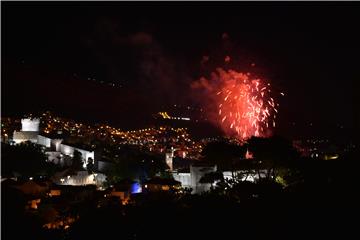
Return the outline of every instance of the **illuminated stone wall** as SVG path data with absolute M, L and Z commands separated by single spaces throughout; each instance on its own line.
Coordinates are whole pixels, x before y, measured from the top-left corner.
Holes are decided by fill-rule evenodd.
M 205 174 L 213 172 L 216 172 L 217 168 L 216 166 L 195 166 L 191 165 L 190 168 L 191 180 L 191 184 L 193 191 L 191 192 L 195 194 L 204 192 L 210 190 L 211 184 L 206 184 L 200 183 L 200 180 Z
M 27 141 L 29 141 L 33 143 L 37 143 L 38 139 L 38 133 L 36 132 L 30 132 L 18 131 L 20 132 L 14 131 L 13 136 L 13 141 L 17 144 Z
M 40 135 L 38 135 L 37 138 L 37 143 L 40 145 L 44 146 L 48 148 L 50 148 L 51 139 L 47 137 Z
M 187 188 L 192 188 L 191 181 L 191 177 L 190 173 L 183 173 L 173 172 L 172 174 L 174 179 L 177 181 L 181 182 L 182 187 Z
M 39 132 L 39 128 L 40 120 L 36 118 L 34 119 L 21 119 L 22 129 L 22 131 L 26 131 Z
M 82 158 L 84 161 L 83 167 L 86 168 L 88 158 L 92 158 L 94 161 L 94 151 L 89 151 L 78 148 L 63 144 L 60 144 L 60 149 L 61 153 L 72 157 L 74 153 L 75 150 L 79 151 L 82 155 Z
M 64 139 L 51 139 L 51 143 L 50 144 L 52 149 L 56 149 L 54 150 L 60 152 L 61 150 L 61 148 L 60 147 L 63 140 Z
M 58 164 L 62 165 L 64 164 L 62 158 L 61 154 L 60 152 L 52 151 L 47 151 L 49 152 L 46 152 L 47 157 L 48 155 L 48 161 L 54 163 L 54 164 Z
M 101 186 L 105 183 L 106 179 L 105 175 L 100 173 L 90 174 L 89 175 L 87 171 L 78 171 L 76 175 L 70 176 L 65 176 L 56 180 L 57 183 L 63 185 L 71 185 L 75 186 L 90 185 L 94 185 Z

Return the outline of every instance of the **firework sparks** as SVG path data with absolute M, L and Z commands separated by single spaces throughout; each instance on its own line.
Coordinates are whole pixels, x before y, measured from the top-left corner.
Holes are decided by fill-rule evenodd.
M 212 75 L 212 79 L 207 81 L 206 83 L 212 86 L 213 91 L 207 93 L 211 95 L 211 100 L 216 102 L 213 106 L 217 106 L 216 112 L 218 116 L 216 121 L 218 122 L 224 131 L 230 135 L 235 135 L 240 139 L 245 139 L 254 136 L 264 136 L 269 129 L 269 126 L 276 127 L 275 120 L 277 111 L 276 107 L 280 105 L 275 102 L 274 98 L 270 96 L 271 91 L 269 83 L 265 83 L 260 79 L 252 78 L 250 73 L 243 73 L 231 70 L 227 71 L 219 68 Z M 285 93 L 279 93 L 283 96 Z

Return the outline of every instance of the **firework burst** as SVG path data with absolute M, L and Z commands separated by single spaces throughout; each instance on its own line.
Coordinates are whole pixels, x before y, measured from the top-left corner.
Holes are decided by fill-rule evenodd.
M 276 126 L 275 120 L 278 106 L 271 94 L 270 83 L 265 84 L 261 79 L 251 77 L 251 73 L 245 73 L 229 70 L 228 71 L 218 68 L 217 71 L 212 73 L 210 81 L 202 77 L 198 83 L 198 87 L 204 87 L 211 96 L 213 109 L 216 106 L 217 115 L 214 119 L 228 135 L 234 135 L 240 139 L 246 139 L 252 136 L 266 136 L 270 129 Z

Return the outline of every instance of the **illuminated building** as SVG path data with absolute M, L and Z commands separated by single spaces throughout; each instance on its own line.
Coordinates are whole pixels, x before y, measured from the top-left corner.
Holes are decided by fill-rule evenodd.
M 308 157 L 313 159 L 324 160 L 333 160 L 338 158 L 347 151 L 348 148 L 346 144 L 342 143 L 337 143 L 330 141 L 326 139 L 308 139 L 304 140 L 294 140 L 293 143 L 294 148 L 302 155 L 300 156 Z
M 121 203 L 123 204 L 127 204 L 130 198 L 131 194 L 135 194 L 143 192 L 142 191 L 141 185 L 137 182 L 126 179 L 119 182 L 112 187 L 111 186 L 110 191 L 106 196 L 118 198 Z
M 205 183 L 200 183 L 200 179 L 206 175 L 208 173 L 216 172 L 218 166 L 214 165 L 200 164 L 192 164 L 194 165 L 190 165 L 190 170 L 186 171 L 176 171 L 172 172 L 172 176 L 173 176 L 175 180 L 181 182 L 182 187 L 187 188 L 191 188 L 193 194 L 198 194 L 210 190 L 211 184 Z
M 181 186 L 181 182 L 177 181 L 173 179 L 170 179 L 164 178 L 155 177 L 145 182 L 143 190 L 146 192 L 150 192 L 167 191 L 174 189 L 176 189 Z
M 27 118 L 29 119 L 22 119 L 21 121 L 22 127 L 22 131 L 28 131 L 35 132 L 39 132 L 39 129 L 40 119 L 36 118 L 32 119 Z
M 191 181 L 191 176 L 189 171 L 183 171 L 179 170 L 181 171 L 173 171 L 172 174 L 173 178 L 178 181 L 181 182 L 182 187 L 185 188 L 192 188 Z
M 215 165 L 211 165 L 198 164 L 194 165 L 191 165 L 190 168 L 191 185 L 193 190 L 193 193 L 199 193 L 207 191 L 209 191 L 211 187 L 211 184 L 200 183 L 200 179 L 206 175 L 207 173 L 216 172 L 217 170 L 217 166 Z
M 64 156 L 60 153 L 62 152 L 52 151 L 46 151 L 45 154 L 46 154 L 48 158 L 47 161 L 56 164 L 63 166 L 65 165 L 63 157 Z
M 22 143 L 20 142 L 30 141 L 34 143 L 37 143 L 38 139 L 39 128 L 40 120 L 36 118 L 35 119 L 31 119 L 27 118 L 29 119 L 23 119 L 21 120 L 21 124 L 22 126 L 21 131 L 14 131 L 13 136 L 13 141 L 17 144 Z
M 102 186 L 106 180 L 106 176 L 103 174 L 99 173 L 89 174 L 88 171 L 79 171 L 74 175 L 65 175 L 68 173 L 64 172 L 56 176 L 54 176 L 54 180 L 56 184 L 63 185 L 70 185 L 74 186 L 91 185 Z
M 175 117 L 171 116 L 166 112 L 158 112 L 156 116 L 159 116 L 164 119 L 180 120 L 190 121 L 190 118 L 188 117 Z
M 79 151 L 84 162 L 83 167 L 85 168 L 88 162 L 89 157 L 90 158 L 94 160 L 95 160 L 95 155 L 94 151 L 88 150 L 62 143 L 63 142 L 62 135 L 60 134 L 54 134 L 53 136 L 46 134 L 47 135 L 41 134 L 43 135 L 38 135 L 38 139 L 37 144 L 44 146 L 47 150 L 45 152 L 48 156 L 48 161 L 52 162 L 56 164 L 60 164 L 62 165 L 64 164 L 62 156 L 65 155 L 72 157 L 75 150 Z
M 87 150 L 72 146 L 65 144 L 60 144 L 60 151 L 61 153 L 72 157 L 74 153 L 75 150 L 79 151 L 81 154 L 82 159 L 84 160 L 83 162 L 83 166 L 85 169 L 88 162 L 89 157 L 90 158 L 94 160 L 95 160 L 94 153 L 94 151 Z
M 13 138 L 13 142 L 14 140 L 15 144 L 19 144 L 23 142 L 29 141 L 33 143 L 37 143 L 37 140 L 38 132 L 32 132 L 18 131 L 20 132 L 14 131 Z
M 190 169 L 184 171 L 182 170 L 173 171 L 172 174 L 173 178 L 181 183 L 182 187 L 192 189 L 192 194 L 199 194 L 210 190 L 212 184 L 208 183 L 200 183 L 200 181 L 206 174 L 213 173 L 217 171 L 217 165 L 198 164 L 190 165 Z M 249 181 L 254 182 L 259 178 L 258 174 L 265 178 L 267 173 L 266 170 L 260 170 L 256 173 L 252 171 L 242 170 L 235 171 L 223 171 L 222 174 L 225 180 L 230 180 L 237 176 L 241 175 L 241 181 Z
M 48 137 L 40 135 L 38 135 L 37 138 L 37 142 L 38 144 L 43 146 L 47 148 L 50 148 L 51 146 L 51 139 Z
M 171 147 L 170 151 L 165 153 L 165 159 L 166 163 L 168 166 L 171 172 L 173 169 L 173 161 L 174 153 L 175 149 L 172 147 Z
M 63 159 L 63 155 L 67 155 L 72 157 L 75 150 L 80 152 L 84 163 L 83 166 L 85 169 L 89 158 L 93 159 L 95 162 L 95 155 L 94 151 L 73 146 L 68 145 L 63 143 L 63 137 L 62 131 L 57 131 L 57 134 L 52 134 L 47 130 L 43 131 L 46 132 L 39 134 L 40 119 L 36 118 L 33 119 L 27 118 L 25 119 L 21 119 L 21 124 L 22 126 L 21 131 L 14 131 L 13 137 L 13 141 L 17 144 L 27 141 L 38 144 L 42 146 L 46 149 L 45 152 L 48 157 L 48 161 L 57 164 L 64 165 Z

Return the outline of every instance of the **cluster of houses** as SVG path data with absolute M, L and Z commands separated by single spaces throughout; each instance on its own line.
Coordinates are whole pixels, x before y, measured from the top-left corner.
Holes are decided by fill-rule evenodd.
M 94 150 L 74 146 L 64 143 L 64 137 L 61 132 L 54 134 L 48 134 L 40 133 L 39 129 L 40 119 L 21 119 L 22 126 L 21 131 L 14 131 L 12 143 L 17 144 L 28 141 L 43 146 L 44 150 L 48 157 L 47 161 L 64 166 L 68 165 L 68 160 L 72 158 L 75 151 L 79 151 L 83 160 L 85 170 L 87 162 L 91 160 L 95 163 L 96 171 L 92 173 L 87 171 L 77 171 L 75 175 L 70 168 L 66 168 L 61 172 L 57 173 L 49 179 L 41 176 L 28 179 L 20 178 L 1 178 L 1 185 L 2 189 L 17 199 L 25 199 L 25 211 L 34 211 L 44 216 L 44 228 L 55 229 L 66 229 L 79 217 L 71 211 L 72 206 L 78 206 L 79 202 L 91 200 L 99 206 L 111 204 L 128 204 L 134 197 L 149 193 L 167 191 L 182 191 L 186 189 L 193 194 L 198 194 L 210 190 L 214 182 L 202 181 L 208 174 L 218 173 L 216 165 L 210 165 L 174 157 L 174 147 L 165 152 L 164 161 L 168 166 L 168 170 L 173 178 L 167 178 L 155 177 L 141 183 L 128 179 L 125 179 L 113 185 L 106 185 L 106 176 L 101 171 L 104 165 L 100 165 Z M 234 177 L 234 172 L 222 172 L 223 178 L 230 179 Z M 254 181 L 257 176 L 247 174 L 246 180 Z M 68 210 L 64 212 L 64 203 Z
M 75 151 L 80 152 L 83 159 L 84 169 L 90 160 L 94 162 L 96 173 L 91 174 L 86 171 L 79 171 L 76 175 L 67 173 L 66 171 L 58 173 L 53 177 L 53 181 L 59 185 L 70 185 L 74 186 L 95 185 L 101 188 L 104 184 L 106 180 L 106 176 L 101 172 L 107 166 L 97 159 L 94 150 L 82 147 L 74 146 L 64 143 L 64 137 L 61 132 L 54 134 L 47 134 L 39 132 L 40 119 L 21 119 L 22 126 L 21 131 L 14 131 L 13 138 L 13 143 L 18 144 L 22 142 L 29 141 L 43 146 L 48 157 L 48 161 L 57 164 L 64 165 L 68 165 L 67 160 L 71 159 Z M 136 191 L 147 191 L 168 190 L 174 187 L 180 186 L 184 188 L 191 189 L 191 193 L 196 194 L 208 191 L 213 184 L 200 181 L 204 176 L 210 173 L 217 172 L 217 165 L 210 165 L 195 163 L 188 163 L 181 167 L 174 164 L 174 155 L 175 149 L 172 148 L 165 152 L 165 163 L 168 165 L 169 171 L 173 177 L 172 181 L 157 179 L 153 179 L 139 187 Z M 226 171 L 222 173 L 225 179 L 231 179 L 235 173 Z M 256 177 L 255 175 L 247 175 L 246 180 L 254 181 Z M 121 199 L 126 199 L 127 194 L 121 192 Z

